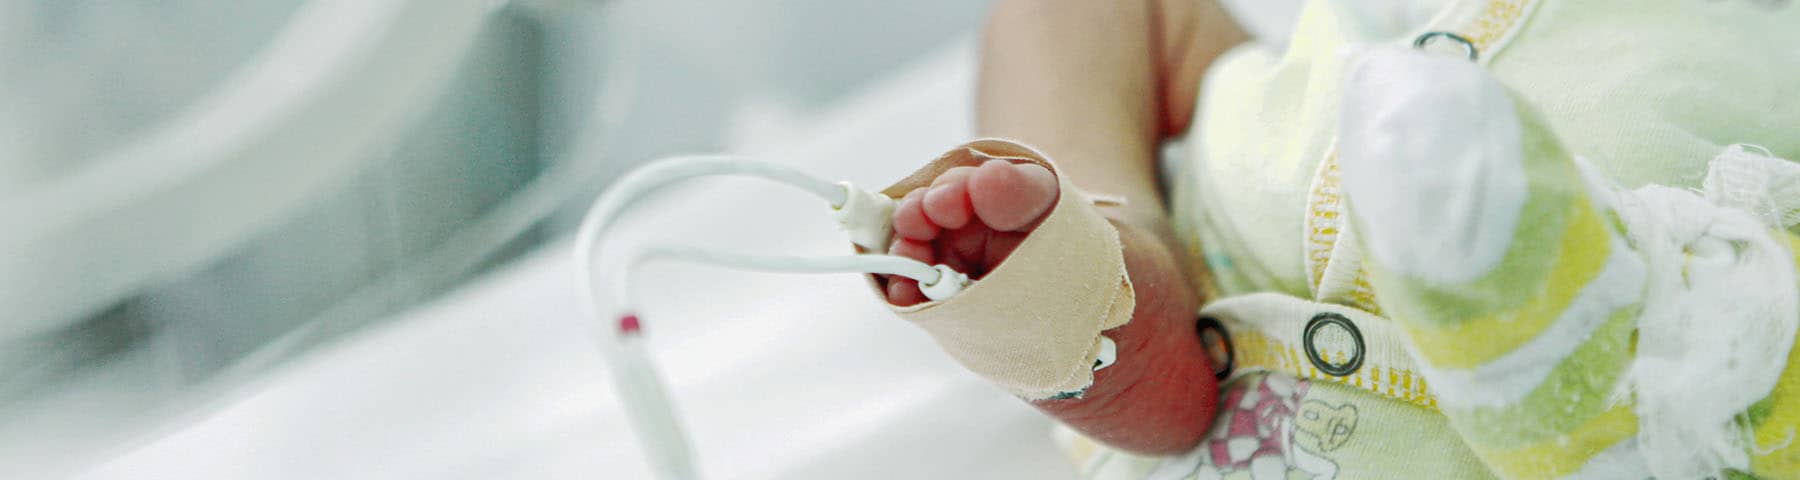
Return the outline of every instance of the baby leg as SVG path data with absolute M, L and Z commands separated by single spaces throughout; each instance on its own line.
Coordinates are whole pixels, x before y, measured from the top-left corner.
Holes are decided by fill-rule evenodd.
M 1547 478 L 1573 474 L 1591 459 L 1632 439 L 1638 425 L 1632 409 L 1615 397 L 1632 357 L 1631 338 L 1644 286 L 1645 266 L 1623 239 L 1603 191 L 1589 186 L 1576 160 L 1566 153 L 1542 120 L 1477 65 L 1458 59 L 1400 50 L 1367 51 L 1347 74 L 1338 150 L 1345 192 L 1380 307 L 1401 325 L 1443 411 L 1475 452 L 1504 478 Z

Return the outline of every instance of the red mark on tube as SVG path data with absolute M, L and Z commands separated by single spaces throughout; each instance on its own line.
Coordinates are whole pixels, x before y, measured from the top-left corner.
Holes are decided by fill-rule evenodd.
M 641 329 L 641 324 L 639 318 L 634 314 L 627 314 L 620 318 L 618 328 L 620 333 L 624 335 L 634 335 L 639 333 Z

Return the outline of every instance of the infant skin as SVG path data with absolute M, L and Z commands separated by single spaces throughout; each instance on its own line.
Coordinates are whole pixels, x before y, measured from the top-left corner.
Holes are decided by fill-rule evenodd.
M 1080 398 L 1033 401 L 1033 405 L 1093 438 L 1120 448 L 1151 454 L 1179 453 L 1195 446 L 1206 431 L 1216 410 L 1218 394 L 1213 367 L 1193 329 L 1198 302 L 1179 270 L 1179 264 L 1164 243 L 1128 224 L 1117 221 L 1126 267 L 1137 296 L 1131 323 L 1102 333 L 1118 344 L 1117 363 L 1096 373 L 1094 383 Z M 1040 165 L 993 159 L 978 166 L 952 168 L 934 180 L 930 186 L 910 192 L 898 202 L 893 221 L 896 237 L 889 252 L 929 263 L 947 265 L 977 280 L 1003 261 L 1034 230 L 1059 199 L 1056 176 Z M 884 279 L 888 301 L 899 307 L 926 301 L 914 280 L 897 277 Z

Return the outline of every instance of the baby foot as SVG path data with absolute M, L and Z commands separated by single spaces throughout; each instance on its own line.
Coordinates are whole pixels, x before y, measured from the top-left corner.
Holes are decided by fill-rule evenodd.
M 1032 404 L 1092 438 L 1118 448 L 1145 453 L 1168 454 L 1192 449 L 1209 427 L 1217 404 L 1217 385 L 1211 363 L 1195 333 L 1195 315 L 1200 301 L 1185 276 L 1168 236 L 1150 220 L 1121 220 L 1117 210 L 1110 212 L 1119 235 L 1128 274 L 1134 286 L 1136 301 L 1131 322 L 1103 333 L 1117 344 L 1118 362 L 1096 373 L 1093 383 L 1081 398 L 1036 401 Z M 944 264 L 977 279 L 999 265 L 1039 224 L 1057 202 L 1060 190 L 1054 173 L 1037 164 L 991 160 L 978 166 L 953 168 L 936 178 L 930 186 L 910 192 L 897 204 L 893 226 L 897 237 L 889 252 L 934 264 Z M 888 300 L 896 306 L 914 305 L 926 300 L 913 280 L 893 276 L 887 286 Z M 1150 214 L 1136 218 L 1161 218 Z
M 893 222 L 897 239 L 890 248 L 890 253 L 932 264 L 944 264 L 977 280 L 1007 257 L 1049 211 L 1059 193 L 1056 177 L 1042 165 L 994 160 L 981 165 L 952 168 L 934 180 L 930 186 L 909 192 L 896 206 Z M 926 301 L 915 280 L 900 277 L 890 278 L 887 287 L 888 300 L 895 305 L 906 306 Z

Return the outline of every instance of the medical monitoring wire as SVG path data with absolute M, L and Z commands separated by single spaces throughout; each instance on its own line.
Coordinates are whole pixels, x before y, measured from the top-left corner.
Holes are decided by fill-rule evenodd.
M 699 479 L 690 446 L 652 359 L 642 343 L 642 322 L 636 312 L 630 273 L 639 265 L 653 260 L 676 259 L 755 271 L 799 273 L 867 273 L 904 276 L 918 281 L 927 299 L 944 300 L 956 295 L 971 282 L 967 276 L 944 265 L 931 265 L 906 257 L 883 254 L 820 256 L 766 255 L 726 252 L 682 245 L 653 245 L 634 251 L 613 284 L 616 314 L 603 315 L 595 287 L 599 266 L 594 262 L 604 232 L 635 202 L 665 186 L 692 179 L 716 176 L 742 176 L 758 178 L 798 188 L 827 201 L 837 222 L 855 244 L 867 251 L 884 251 L 890 239 L 894 200 L 879 193 L 865 191 L 847 182 L 828 182 L 787 165 L 728 155 L 674 157 L 660 160 L 631 172 L 600 196 L 585 214 L 578 229 L 574 249 L 577 288 L 586 314 L 597 321 L 616 317 L 614 328 L 603 329 L 601 349 L 608 361 L 624 407 L 658 479 Z

